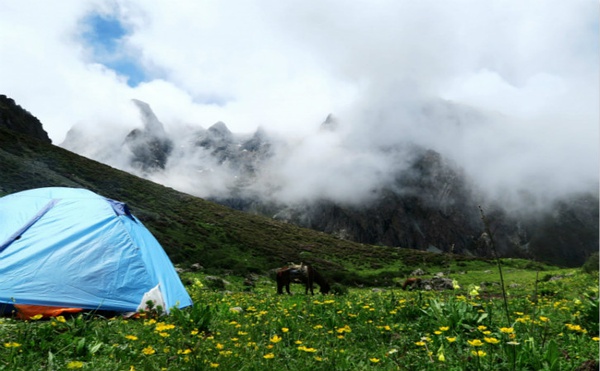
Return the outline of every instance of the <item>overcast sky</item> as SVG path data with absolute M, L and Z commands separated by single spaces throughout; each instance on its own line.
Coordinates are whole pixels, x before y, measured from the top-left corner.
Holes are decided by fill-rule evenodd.
M 259 126 L 282 133 L 302 136 L 314 131 L 330 112 L 360 133 L 381 129 L 380 140 L 403 135 L 421 139 L 442 152 L 462 147 L 452 155 L 474 174 L 496 165 L 496 177 L 510 177 L 514 171 L 528 175 L 533 164 L 556 176 L 555 180 L 590 181 L 598 178 L 599 29 L 597 0 L 453 0 L 291 1 L 168 0 L 92 1 L 68 0 L 54 1 L 16 0 L 3 2 L 0 14 L 0 90 L 39 118 L 55 144 L 60 144 L 71 127 L 78 125 L 94 128 L 135 128 L 142 124 L 131 98 L 147 102 L 168 129 L 181 123 L 207 127 L 221 120 L 234 132 L 252 132 Z M 413 109 L 440 98 L 502 119 L 489 131 L 451 132 L 421 130 Z

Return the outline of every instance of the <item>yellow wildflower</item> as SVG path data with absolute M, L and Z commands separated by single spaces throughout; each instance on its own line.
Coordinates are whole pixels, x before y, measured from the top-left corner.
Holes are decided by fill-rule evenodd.
M 73 369 L 82 368 L 84 365 L 84 363 L 80 361 L 72 361 L 68 363 L 66 367 L 69 369 Z
M 130 340 L 134 341 L 138 340 L 138 337 L 134 335 L 126 335 L 125 338 Z
M 303 351 L 313 353 L 317 351 L 315 348 L 309 347 L 311 348 L 304 346 L 300 346 L 296 349 Z
M 453 279 L 452 282 L 453 288 L 457 290 L 458 289 L 460 289 L 460 286 L 457 280 L 455 279 Z
M 474 285 L 470 286 L 471 290 L 470 289 L 469 295 L 474 296 L 478 296 L 479 294 L 480 286 L 476 285 Z
M 370 360 L 372 363 L 376 363 L 380 362 L 380 359 L 376 358 L 370 358 Z
M 484 343 L 480 341 L 482 340 L 476 339 L 472 340 L 468 340 L 468 343 L 472 346 L 478 347 L 476 346 L 482 346 L 483 344 Z
M 273 343 L 277 343 L 281 341 L 283 339 L 277 335 L 275 335 L 269 340 Z
M 175 328 L 175 326 L 171 324 L 166 324 L 161 322 L 156 324 L 155 331 L 160 332 L 161 332 L 173 329 Z
M 484 351 L 480 350 L 476 351 L 475 350 L 471 351 L 471 353 L 473 356 L 479 357 L 483 357 L 487 355 L 488 354 Z
M 33 316 L 29 319 L 36 321 L 34 320 L 38 320 L 42 318 L 43 316 L 42 314 L 38 314 Z
M 289 330 L 289 328 L 284 327 L 281 329 L 283 333 L 287 333 Z
M 447 341 L 451 343 L 456 341 L 456 337 L 446 337 Z
M 443 353 L 440 353 L 438 356 L 438 360 L 441 362 L 445 362 L 445 357 Z
M 491 337 L 484 337 L 484 341 L 491 344 L 496 344 L 500 342 L 498 339 Z
M 509 334 L 514 332 L 514 328 L 510 327 L 502 327 L 501 329 L 500 327 L 500 332 Z
M 13 347 L 20 347 L 21 345 L 20 343 L 12 342 L 6 342 L 8 343 L 4 343 L 4 346 L 8 348 Z
M 337 329 L 336 331 L 341 334 L 342 333 L 347 332 L 351 332 L 351 329 L 348 325 L 344 325 L 346 326 Z
M 63 323 L 67 322 L 66 321 L 65 317 L 63 316 L 57 316 L 56 319 L 56 321 Z
M 567 323 L 567 324 L 564 325 L 570 330 L 580 332 L 584 332 L 585 330 L 579 325 L 575 325 Z
M 146 355 L 151 355 L 157 352 L 156 351 L 152 346 L 148 346 L 141 351 Z
M 210 367 L 213 368 L 217 368 L 219 367 L 219 363 L 210 363 Z
M 276 356 L 272 353 L 267 353 L 269 354 L 266 354 L 262 357 L 266 359 L 271 359 L 275 357 Z
M 441 326 L 443 327 L 439 327 L 439 330 L 443 332 L 447 331 L 449 330 L 449 326 Z
M 415 342 L 415 345 L 420 346 L 425 346 L 425 342 L 421 341 L 417 341 L 419 342 Z

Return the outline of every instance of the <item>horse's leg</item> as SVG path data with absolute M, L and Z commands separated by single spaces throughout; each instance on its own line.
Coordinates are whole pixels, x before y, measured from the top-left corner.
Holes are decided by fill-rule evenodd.
M 291 295 L 290 288 L 290 282 L 288 281 L 285 287 L 286 287 L 287 294 Z

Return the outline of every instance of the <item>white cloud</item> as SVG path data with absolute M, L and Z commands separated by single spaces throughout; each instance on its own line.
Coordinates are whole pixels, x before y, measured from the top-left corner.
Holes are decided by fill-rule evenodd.
M 221 120 L 234 132 L 250 132 L 260 125 L 281 135 L 310 136 L 329 113 L 335 113 L 345 125 L 345 140 L 361 146 L 411 140 L 433 148 L 456 160 L 487 187 L 516 188 L 538 183 L 564 188 L 598 178 L 598 81 L 599 47 L 597 5 L 586 0 L 562 1 L 398 1 L 375 0 L 370 2 L 324 1 L 184 1 L 100 0 L 89 2 L 70 0 L 54 3 L 24 0 L 7 4 L 0 13 L 0 79 L 4 93 L 37 116 L 57 145 L 74 124 L 95 129 L 118 127 L 125 131 L 142 124 L 129 99 L 136 98 L 149 103 L 169 132 L 183 124 L 207 127 Z M 135 59 L 153 79 L 134 87 L 128 86 L 124 77 L 93 60 L 81 37 L 85 25 L 81 21 L 94 12 L 117 16 L 130 32 L 121 42 L 122 52 Z M 312 156 L 344 157 L 329 170 L 341 178 L 349 174 L 346 147 L 320 141 L 312 149 Z M 349 157 L 363 165 L 364 176 L 380 171 L 387 164 L 360 151 Z M 460 128 L 452 110 L 433 102 L 440 97 L 485 113 L 481 116 L 459 113 Z M 311 158 L 291 157 L 282 172 L 311 171 Z M 315 169 L 312 186 L 326 189 Z

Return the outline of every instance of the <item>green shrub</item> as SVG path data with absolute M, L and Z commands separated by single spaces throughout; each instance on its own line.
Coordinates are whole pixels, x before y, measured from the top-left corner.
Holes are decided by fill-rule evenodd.
M 335 295 L 347 295 L 349 291 L 347 287 L 339 283 L 335 283 L 331 285 L 331 293 L 333 293 Z
M 592 274 L 593 273 L 598 273 L 599 271 L 599 253 L 597 252 L 593 252 L 583 265 L 582 268 L 584 272 Z

